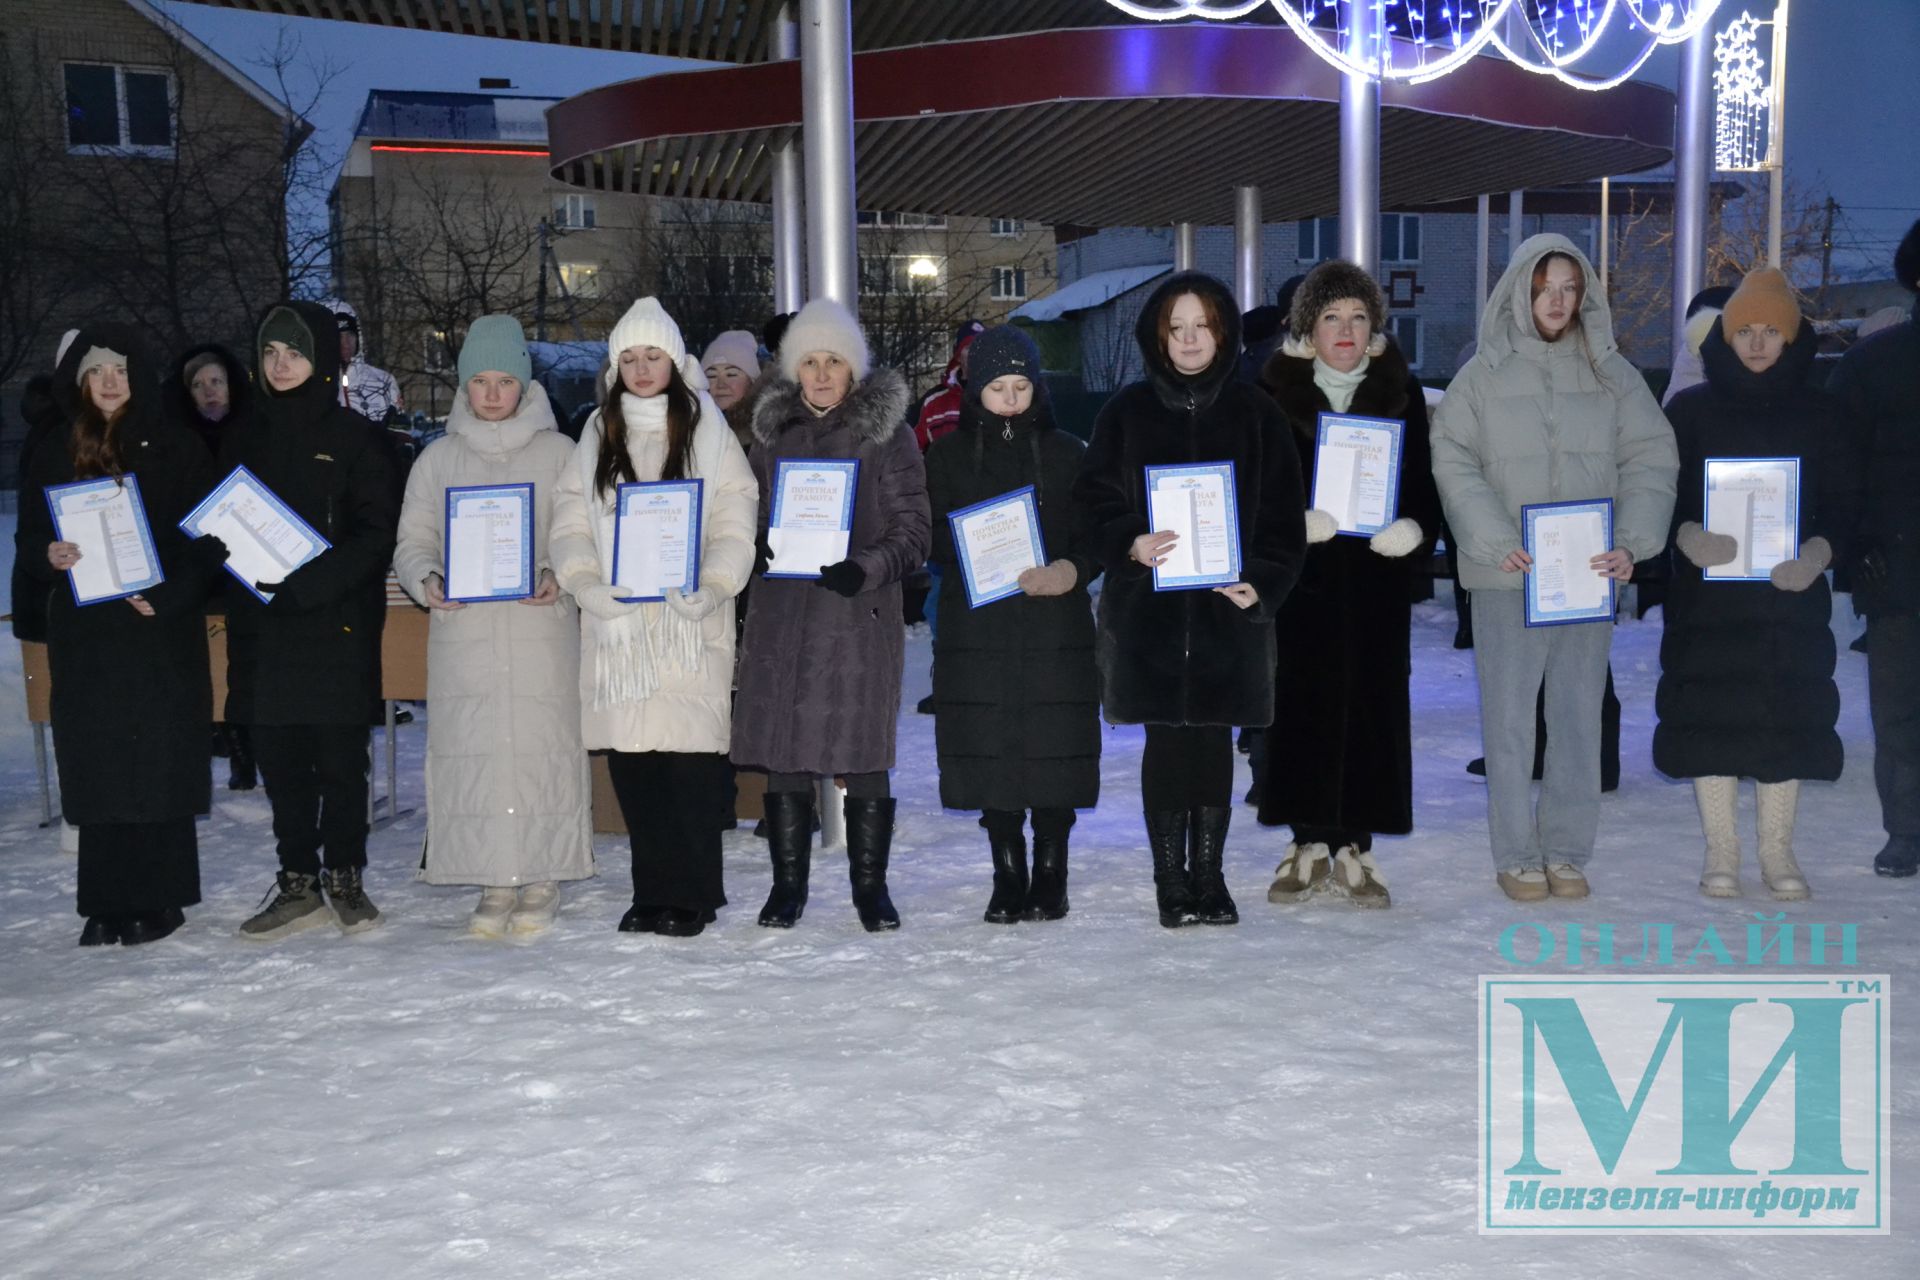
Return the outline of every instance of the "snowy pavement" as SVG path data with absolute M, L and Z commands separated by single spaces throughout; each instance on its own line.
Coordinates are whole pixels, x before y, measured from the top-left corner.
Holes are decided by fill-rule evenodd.
M 1157 926 L 1137 806 L 1138 730 L 1107 732 L 1103 805 L 1076 829 L 1069 916 L 1059 924 L 983 925 L 989 871 L 983 832 L 937 805 L 930 720 L 910 710 L 926 687 L 928 637 L 912 635 L 896 788 L 903 800 L 892 882 L 905 927 L 896 935 L 863 934 L 846 899 L 843 854 L 817 856 L 808 914 L 791 934 L 754 926 L 768 877 L 763 845 L 741 829 L 725 841 L 730 909 L 698 940 L 615 934 L 629 891 L 622 844 L 600 838 L 601 877 L 569 890 L 557 928 L 534 941 L 479 941 L 463 931 L 473 894 L 416 882 L 422 815 L 374 835 L 369 886 L 386 924 L 350 941 L 324 929 L 262 947 L 232 934 L 269 886 L 273 865 L 266 798 L 223 792 L 200 830 L 205 900 L 176 939 L 140 949 L 77 950 L 73 862 L 41 828 L 16 649 L 0 645 L 0 963 L 0 1275 L 180 1277 L 1049 1277 L 1914 1276 L 1913 1224 L 1896 1198 L 1890 1237 L 1488 1237 L 1476 1234 L 1476 975 L 1515 972 L 1496 945 L 1515 920 L 1674 922 L 1685 940 L 1710 923 L 1734 938 L 1768 900 L 1707 901 L 1697 893 L 1699 835 L 1690 790 L 1653 775 L 1648 758 L 1660 615 L 1618 629 L 1614 662 L 1625 713 L 1623 788 L 1606 800 L 1591 901 L 1518 908 L 1497 894 L 1484 841 L 1484 789 L 1461 770 L 1479 748 L 1471 654 L 1453 652 L 1450 606 L 1419 606 L 1415 642 L 1416 835 L 1378 843 L 1396 906 L 1365 913 L 1325 900 L 1283 909 L 1263 900 L 1284 837 L 1237 812 L 1227 865 L 1243 924 L 1169 932 Z M 1842 651 L 1846 776 L 1803 795 L 1799 849 L 1817 897 L 1786 909 L 1793 920 L 1858 923 L 1861 973 L 1889 973 L 1900 996 L 1920 977 L 1920 885 L 1875 880 L 1868 863 L 1880 844 L 1861 658 Z M 1895 1012 L 1891 1096 L 1894 1187 L 1919 1179 L 1910 1015 Z M 423 729 L 401 730 L 403 804 L 419 804 Z

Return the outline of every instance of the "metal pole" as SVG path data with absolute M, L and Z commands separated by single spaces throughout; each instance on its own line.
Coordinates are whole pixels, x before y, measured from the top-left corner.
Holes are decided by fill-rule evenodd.
M 1783 236 L 1783 206 L 1785 183 L 1784 155 L 1788 26 L 1790 0 L 1776 0 L 1773 22 L 1772 77 L 1773 100 L 1770 108 L 1769 189 L 1768 259 L 1770 267 L 1780 268 Z
M 1705 25 L 1682 46 L 1676 113 L 1674 217 L 1671 311 L 1672 318 L 1670 360 L 1676 364 L 1684 350 L 1687 307 L 1692 297 L 1702 288 L 1705 268 L 1708 184 L 1712 155 L 1712 99 L 1711 80 L 1713 30 Z
M 1523 210 L 1524 192 L 1520 189 L 1514 189 L 1509 194 L 1508 262 L 1517 256 L 1519 247 L 1524 238 Z
M 46 735 L 47 724 L 36 722 L 33 726 L 36 761 L 43 819 L 40 825 L 44 828 L 53 826 L 55 816 L 53 809 Z
M 1174 268 L 1176 272 L 1190 271 L 1195 269 L 1197 257 L 1195 224 L 1189 222 L 1174 223 L 1173 236 Z
M 773 307 L 776 315 L 797 311 L 805 299 L 805 228 L 801 146 L 798 138 L 792 138 L 776 147 L 772 153 Z M 794 60 L 800 57 L 799 29 L 792 0 L 781 9 L 774 31 L 774 56 L 776 60 Z
M 1235 295 L 1242 312 L 1250 311 L 1261 304 L 1261 243 L 1262 227 L 1261 196 L 1258 186 L 1242 185 L 1235 188 Z
M 1611 235 L 1610 230 L 1610 177 L 1602 177 L 1600 185 L 1600 203 L 1597 233 L 1595 237 L 1597 254 L 1596 268 L 1602 296 L 1607 296 L 1609 291 Z
M 1380 230 L 1379 181 L 1380 108 L 1378 80 L 1372 75 L 1348 73 L 1342 76 L 1340 96 L 1340 257 L 1377 276 Z M 1378 66 L 1379 16 L 1372 0 L 1350 5 L 1347 52 L 1351 58 L 1369 67 Z
M 852 65 L 850 0 L 801 0 L 802 115 L 809 297 L 829 297 L 856 313 L 859 305 L 853 133 Z
M 1475 323 L 1485 311 L 1489 290 L 1489 243 L 1491 230 L 1490 195 L 1482 194 L 1477 197 L 1476 286 L 1476 296 Z

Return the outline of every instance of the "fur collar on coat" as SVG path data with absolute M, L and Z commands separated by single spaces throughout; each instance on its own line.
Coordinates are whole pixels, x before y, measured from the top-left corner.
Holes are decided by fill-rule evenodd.
M 847 423 L 858 443 L 881 443 L 905 422 L 910 398 L 904 378 L 896 369 L 876 369 L 851 389 L 845 400 L 818 420 L 836 419 Z M 815 415 L 804 400 L 799 384 L 782 376 L 767 383 L 753 407 L 753 440 L 770 448 L 781 433 L 797 424 L 815 420 Z

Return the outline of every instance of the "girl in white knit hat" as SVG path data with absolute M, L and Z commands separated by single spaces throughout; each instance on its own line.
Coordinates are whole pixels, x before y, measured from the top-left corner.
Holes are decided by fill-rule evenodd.
M 724 904 L 720 835 L 721 791 L 731 726 L 731 693 L 735 640 L 734 603 L 753 567 L 758 494 L 755 479 L 674 319 L 651 297 L 636 301 L 609 335 L 610 373 L 601 406 L 588 422 L 557 491 L 551 545 L 555 575 L 582 608 L 582 735 L 588 750 L 608 749 L 611 779 L 630 832 L 635 900 L 618 929 L 683 937 L 699 934 Z M 662 480 L 700 480 L 699 586 L 690 592 L 669 589 L 663 602 L 630 603 L 612 586 L 617 486 Z

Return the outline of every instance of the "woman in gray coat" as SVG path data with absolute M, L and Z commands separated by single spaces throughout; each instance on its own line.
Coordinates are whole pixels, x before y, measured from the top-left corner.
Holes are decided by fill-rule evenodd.
M 769 772 L 766 815 L 774 874 L 773 888 L 758 918 L 763 927 L 792 927 L 805 908 L 813 817 L 812 788 L 820 776 L 845 780 L 849 866 L 854 906 L 868 931 L 897 928 L 900 921 L 888 894 L 886 875 L 896 803 L 889 793 L 904 654 L 900 582 L 924 563 L 931 545 L 929 505 L 922 459 L 904 419 L 909 393 L 897 370 L 870 370 L 867 340 L 845 307 L 819 298 L 797 313 L 781 342 L 780 377 L 766 386 L 755 407 L 750 462 L 760 484 L 759 573 L 765 573 L 777 464 L 786 459 L 855 459 L 859 463 L 846 559 L 828 565 L 791 567 L 813 577 L 763 577 L 752 585 L 739 668 L 731 756 L 736 765 Z
M 1455 378 L 1434 417 L 1431 433 L 1434 476 L 1458 551 L 1460 583 L 1470 591 L 1489 791 L 1490 836 L 1498 883 L 1517 902 L 1588 895 L 1584 868 L 1595 846 L 1600 798 L 1600 721 L 1612 627 L 1610 619 L 1575 625 L 1527 627 L 1522 587 L 1533 562 L 1523 546 L 1521 506 L 1544 502 L 1613 500 L 1613 547 L 1592 560 L 1593 570 L 1620 583 L 1629 580 L 1634 565 L 1665 548 L 1679 462 L 1673 432 L 1638 371 L 1618 353 L 1607 303 L 1590 263 L 1564 236 L 1534 236 L 1522 244 L 1486 304 L 1476 354 Z M 1537 814 L 1531 796 L 1535 700 L 1543 682 L 1549 737 Z

